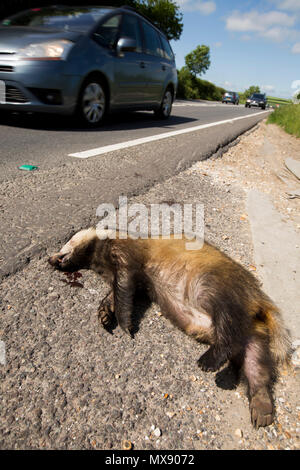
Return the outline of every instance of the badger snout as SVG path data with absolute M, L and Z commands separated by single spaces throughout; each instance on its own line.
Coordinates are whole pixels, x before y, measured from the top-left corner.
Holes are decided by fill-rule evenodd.
M 49 258 L 48 261 L 50 265 L 58 269 L 64 269 L 64 264 L 67 260 L 68 256 L 68 254 L 57 253 Z

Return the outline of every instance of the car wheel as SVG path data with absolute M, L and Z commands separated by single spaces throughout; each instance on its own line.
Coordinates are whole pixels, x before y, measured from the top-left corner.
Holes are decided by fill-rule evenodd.
M 173 96 L 170 88 L 167 88 L 165 92 L 159 109 L 154 111 L 155 116 L 160 119 L 166 119 L 170 116 L 172 108 L 173 100 Z
M 106 88 L 102 80 L 97 77 L 93 78 L 88 78 L 83 84 L 80 91 L 78 100 L 76 113 L 81 122 L 90 127 L 96 127 L 102 124 L 107 110 L 107 97 Z

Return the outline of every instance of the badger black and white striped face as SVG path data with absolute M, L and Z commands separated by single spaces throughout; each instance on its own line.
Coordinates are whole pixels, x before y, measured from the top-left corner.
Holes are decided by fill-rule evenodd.
M 63 247 L 60 251 L 49 258 L 49 263 L 56 268 L 63 271 L 73 272 L 81 269 L 88 268 L 93 251 L 96 234 L 95 229 L 91 228 L 90 229 L 82 230 L 74 235 Z

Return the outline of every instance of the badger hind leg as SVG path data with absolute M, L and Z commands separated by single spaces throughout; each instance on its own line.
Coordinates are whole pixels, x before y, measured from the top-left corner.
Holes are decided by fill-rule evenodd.
M 211 335 L 210 348 L 202 355 L 198 361 L 198 364 L 202 370 L 212 372 L 216 371 L 228 361 L 234 361 L 234 359 L 243 356 L 246 338 L 247 336 L 248 321 L 242 310 L 237 308 L 235 312 L 234 305 L 227 308 L 219 308 L 217 312 L 212 314 L 212 328 L 213 334 Z M 236 319 L 233 315 L 227 312 L 236 313 Z M 245 317 L 242 321 L 239 318 Z
M 243 368 L 243 372 L 248 382 L 248 390 L 251 418 L 252 423 L 255 428 L 269 425 L 273 422 L 274 414 L 274 407 L 272 395 L 272 387 L 275 377 L 275 367 L 270 352 L 267 337 L 262 334 L 253 334 L 246 345 Z

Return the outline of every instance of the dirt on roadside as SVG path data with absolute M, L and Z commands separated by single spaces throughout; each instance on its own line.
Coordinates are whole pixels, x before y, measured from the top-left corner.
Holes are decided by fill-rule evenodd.
M 281 128 L 274 124 L 267 124 L 265 120 L 257 125 L 254 129 L 246 133 L 238 139 L 238 144 L 230 148 L 221 158 L 211 159 L 197 163 L 193 168 L 212 177 L 216 182 L 236 185 L 245 190 L 256 189 L 265 193 L 270 197 L 271 201 L 284 218 L 292 222 L 296 230 L 300 232 L 300 198 L 291 198 L 290 194 L 291 190 L 300 189 L 300 180 L 285 167 L 285 159 L 292 158 L 300 162 L 300 139 L 284 132 Z

